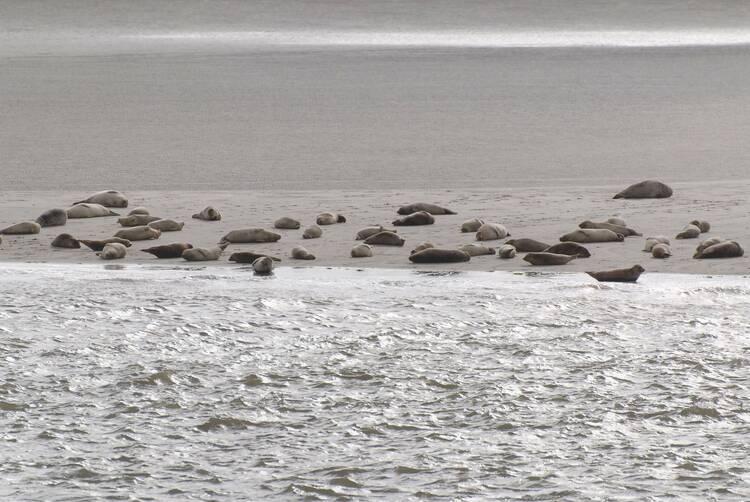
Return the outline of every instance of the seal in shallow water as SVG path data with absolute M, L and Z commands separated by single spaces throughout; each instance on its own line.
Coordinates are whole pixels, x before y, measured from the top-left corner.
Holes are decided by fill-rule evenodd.
M 165 245 L 157 246 L 144 249 L 141 251 L 151 254 L 160 259 L 180 258 L 185 250 L 194 248 L 190 243 L 173 243 Z
M 585 272 L 599 282 L 636 282 L 641 274 L 646 270 L 641 265 L 634 265 L 633 267 L 621 269 L 617 269 L 605 271 L 593 272 Z
M 73 203 L 75 204 L 88 203 L 95 204 L 99 204 L 106 207 L 125 208 L 128 206 L 128 200 L 122 193 L 115 190 L 107 190 L 93 194 L 84 200 Z
M 272 273 L 274 267 L 274 263 L 272 259 L 266 256 L 261 256 L 252 262 L 252 266 L 255 274 L 260 275 L 268 275 Z
M 522 259 L 532 265 L 540 266 L 561 265 L 566 264 L 575 259 L 575 255 L 558 254 L 547 252 L 529 252 Z
M 428 248 L 421 251 L 414 253 L 409 256 L 409 260 L 418 264 L 454 263 L 470 261 L 471 257 L 466 253 L 459 250 L 432 248 Z
M 621 191 L 612 198 L 617 199 L 635 199 L 658 198 L 667 198 L 672 196 L 673 192 L 671 188 L 665 184 L 661 182 L 653 180 L 647 180 L 632 185 Z
M 68 217 L 66 210 L 57 208 L 55 208 L 46 211 L 39 216 L 35 221 L 42 227 L 64 226 L 67 223 Z
M 406 205 L 399 208 L 397 212 L 400 215 L 409 215 L 416 212 L 426 212 L 432 215 L 453 215 L 458 214 L 451 210 L 434 204 L 420 202 Z

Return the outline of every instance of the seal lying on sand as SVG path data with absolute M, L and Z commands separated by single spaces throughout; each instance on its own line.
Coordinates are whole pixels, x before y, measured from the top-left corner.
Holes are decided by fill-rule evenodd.
M 587 258 L 591 256 L 589 250 L 580 244 L 573 242 L 562 242 L 551 246 L 543 251 L 550 253 L 570 255 L 579 258 Z
M 141 251 L 151 254 L 160 259 L 180 258 L 185 250 L 193 248 L 192 244 L 186 243 L 173 243 L 166 245 L 156 246 L 144 249 Z
M 373 251 L 371 246 L 367 244 L 357 244 L 352 248 L 350 253 L 352 258 L 356 258 L 371 257 L 373 256 Z
M 419 202 L 421 203 L 414 203 L 403 206 L 398 209 L 397 213 L 401 215 L 408 215 L 417 212 L 426 212 L 432 215 L 455 215 L 457 213 L 449 209 L 433 204 Z
M 495 251 L 493 248 L 486 246 L 475 244 L 466 244 L 458 248 L 458 249 L 468 254 L 472 257 L 484 255 L 494 255 Z
M 710 223 L 704 220 L 692 220 L 691 224 L 696 226 L 700 229 L 701 233 L 706 233 L 710 231 L 711 227 Z
M 322 213 L 316 217 L 316 221 L 317 225 L 330 225 L 338 223 L 346 223 L 347 219 L 343 216 L 338 214 L 328 212 L 326 213 Z
M 175 220 L 167 219 L 161 219 L 154 221 L 150 222 L 147 226 L 165 232 L 181 231 L 184 226 L 184 222 L 176 222 Z
M 255 274 L 260 275 L 268 275 L 272 273 L 274 266 L 274 262 L 269 257 L 263 256 L 253 261 L 252 266 Z
M 185 250 L 182 254 L 182 258 L 188 261 L 215 261 L 219 259 L 228 245 L 229 244 L 224 243 L 211 248 L 194 248 Z
M 617 217 L 611 217 L 606 220 L 606 222 L 624 227 L 628 227 L 624 219 Z
M 151 213 L 150 212 L 147 208 L 139 206 L 139 207 L 134 208 L 127 214 L 130 215 L 138 215 L 136 214 L 144 215 L 148 215 Z
M 433 216 L 429 213 L 424 211 L 419 211 L 408 215 L 393 221 L 392 224 L 395 226 L 410 226 L 429 225 L 434 224 L 435 220 Z
M 510 245 L 514 247 L 519 252 L 540 252 L 545 251 L 550 245 L 533 239 L 525 238 L 520 238 L 518 239 L 511 239 L 505 242 L 506 245 Z
M 161 231 L 147 226 L 139 226 L 128 228 L 116 232 L 115 237 L 125 239 L 131 241 L 137 241 L 154 239 L 158 239 L 161 235 Z
M 160 220 L 160 218 L 155 216 L 136 214 L 118 218 L 117 222 L 123 227 L 130 227 L 143 226 L 147 225 L 152 222 Z
M 409 256 L 409 260 L 415 263 L 421 264 L 430 263 L 450 263 L 465 262 L 471 259 L 470 255 L 462 251 L 457 250 L 432 248 L 428 248 L 421 251 L 414 253 Z
M 647 238 L 645 244 L 643 251 L 646 252 L 651 252 L 653 248 L 656 244 L 663 244 L 670 245 L 670 240 L 665 236 L 653 236 Z
M 498 256 L 503 259 L 510 259 L 516 256 L 517 252 L 516 248 L 514 246 L 505 244 L 498 249 Z
M 676 239 L 687 239 L 698 238 L 701 232 L 699 227 L 695 225 L 689 224 L 678 234 L 677 233 Z
M 670 245 L 663 243 L 657 243 L 652 247 L 651 252 L 653 257 L 661 259 L 667 258 L 672 255 Z
M 607 229 L 619 234 L 621 234 L 626 237 L 631 236 L 641 236 L 642 234 L 632 229 L 625 226 L 618 225 L 607 222 L 594 222 L 587 220 L 579 224 L 579 228 L 586 229 Z
M 79 239 L 79 242 L 83 244 L 89 248 L 94 251 L 102 251 L 105 245 L 109 243 L 118 243 L 124 245 L 125 247 L 129 247 L 133 244 L 129 240 L 115 237 L 102 240 L 89 240 Z
M 720 237 L 714 237 L 702 241 L 697 247 L 695 252 L 698 253 L 709 247 L 727 240 Z
M 10 226 L 4 229 L 0 230 L 0 234 L 11 235 L 20 235 L 39 234 L 41 230 L 41 224 L 34 222 L 22 222 Z
M 461 228 L 461 232 L 464 233 L 476 232 L 485 222 L 482 220 L 477 218 L 473 218 L 462 223 Z
M 647 180 L 632 185 L 621 191 L 612 198 L 617 199 L 634 199 L 657 198 L 667 198 L 672 196 L 673 192 L 671 188 L 665 184 L 661 182 L 653 180 Z
M 435 248 L 434 244 L 430 242 L 424 242 L 422 243 L 421 243 L 412 250 L 411 250 L 410 254 L 413 254 L 422 250 L 430 248 Z
M 200 212 L 192 215 L 192 219 L 198 219 L 206 221 L 219 221 L 222 219 L 222 215 L 218 210 L 211 206 L 208 206 Z
M 320 238 L 323 233 L 320 227 L 316 225 L 313 225 L 304 230 L 303 235 L 303 239 L 313 239 Z
M 641 265 L 635 265 L 629 268 L 595 272 L 585 272 L 599 282 L 636 282 L 640 276 L 645 270 Z
M 699 259 L 722 258 L 732 258 L 741 257 L 745 254 L 743 248 L 735 241 L 724 241 L 719 243 L 709 246 L 695 253 L 693 258 Z
M 265 254 L 261 253 L 248 252 L 245 251 L 241 252 L 236 252 L 231 254 L 228 261 L 245 264 L 251 264 L 257 259 L 261 257 L 267 257 L 274 261 L 280 262 L 282 260 L 280 258 Z
M 380 225 L 376 226 L 368 227 L 359 230 L 355 237 L 355 240 L 362 240 L 366 239 L 371 236 L 379 233 L 384 231 L 388 231 L 393 233 L 397 233 L 397 229 L 387 229 Z
M 370 245 L 381 245 L 400 246 L 404 246 L 405 240 L 398 235 L 394 233 L 388 231 L 384 231 L 377 234 L 371 236 L 364 240 L 364 243 Z
M 477 241 L 484 241 L 502 239 L 511 235 L 504 226 L 500 224 L 494 223 L 484 223 L 479 229 L 476 233 L 475 237 Z
M 96 193 L 81 201 L 75 202 L 74 205 L 77 204 L 86 203 L 99 204 L 106 207 L 125 208 L 128 206 L 128 199 L 120 192 L 113 190 L 108 190 Z
M 264 243 L 275 242 L 281 239 L 281 235 L 261 228 L 247 228 L 243 229 L 232 230 L 221 238 L 221 242 L 234 243 Z
M 102 259 L 106 260 L 117 259 L 121 259 L 125 257 L 127 253 L 127 248 L 123 245 L 119 243 L 107 243 L 101 251 L 96 254 Z
M 108 208 L 98 204 L 80 203 L 82 204 L 77 204 L 66 210 L 68 218 L 72 219 L 79 218 L 105 217 L 110 216 L 119 216 L 119 214 L 114 212 Z
M 561 242 L 591 243 L 604 242 L 622 242 L 624 238 L 623 234 L 618 234 L 610 230 L 604 229 L 580 229 L 567 233 L 560 237 Z
M 276 220 L 273 224 L 274 228 L 281 229 L 299 229 L 301 225 L 299 221 L 288 217 L 283 217 Z
M 529 252 L 522 259 L 533 265 L 545 266 L 554 265 L 564 265 L 577 258 L 575 255 L 569 255 L 544 252 Z
M 306 260 L 315 260 L 316 258 L 315 256 L 302 246 L 296 246 L 291 251 L 291 256 L 293 259 Z
M 68 217 L 66 210 L 57 208 L 43 212 L 35 221 L 42 227 L 64 226 L 67 223 Z
M 52 241 L 51 246 L 56 248 L 77 249 L 81 248 L 80 242 L 71 235 L 67 233 L 64 233 L 59 235 Z

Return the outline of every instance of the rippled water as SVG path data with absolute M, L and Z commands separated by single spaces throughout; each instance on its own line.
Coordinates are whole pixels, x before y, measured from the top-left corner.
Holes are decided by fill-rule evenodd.
M 637 285 L 598 285 L 584 275 L 538 275 L 499 273 L 434 274 L 376 270 L 281 269 L 271 278 L 254 277 L 247 269 L 190 269 L 1 265 L 0 270 L 0 437 L 2 441 L 0 498 L 4 500 L 219 500 L 377 498 L 439 498 L 529 500 L 747 500 L 750 496 L 748 381 L 750 374 L 750 278 L 645 275 Z

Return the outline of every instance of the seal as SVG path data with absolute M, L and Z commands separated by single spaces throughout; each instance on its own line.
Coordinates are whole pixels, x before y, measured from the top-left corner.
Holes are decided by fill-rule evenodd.
M 605 222 L 624 227 L 628 227 L 624 219 L 617 217 L 611 217 L 606 220 L 607 221 Z
M 293 259 L 306 260 L 314 260 L 317 258 L 302 246 L 295 246 L 291 251 L 291 256 Z
M 154 221 L 150 222 L 147 226 L 164 232 L 181 231 L 184 226 L 184 222 L 176 222 L 175 220 L 167 219 L 161 219 Z
M 229 261 L 244 264 L 251 264 L 257 259 L 261 257 L 267 257 L 274 261 L 280 262 L 282 260 L 280 258 L 265 254 L 261 253 L 248 252 L 245 251 L 241 252 L 235 252 L 229 257 Z
M 652 252 L 653 247 L 657 244 L 663 244 L 670 245 L 670 240 L 665 236 L 653 236 L 647 238 L 644 247 L 643 252 Z
M 42 227 L 64 226 L 67 223 L 68 217 L 66 210 L 57 208 L 55 208 L 46 211 L 39 216 L 35 221 Z
M 621 191 L 612 198 L 617 199 L 633 199 L 664 198 L 670 198 L 673 194 L 673 190 L 668 186 L 661 182 L 653 180 L 647 180 L 632 185 Z
M 551 246 L 550 245 L 533 239 L 525 238 L 521 238 L 519 239 L 511 239 L 505 242 L 504 244 L 513 246 L 519 252 L 542 252 Z
M 283 217 L 276 220 L 273 225 L 275 229 L 290 229 L 294 230 L 299 229 L 301 225 L 299 221 L 288 217 Z
M 560 237 L 560 242 L 592 243 L 603 242 L 620 242 L 624 241 L 624 236 L 607 229 L 580 229 L 567 233 Z
M 222 237 L 220 242 L 235 243 L 266 243 L 278 241 L 281 237 L 281 235 L 261 228 L 245 228 L 231 231 Z
M 680 233 L 676 235 L 676 239 L 690 239 L 699 237 L 701 232 L 699 227 L 688 223 Z
M 657 243 L 652 247 L 651 252 L 653 257 L 661 259 L 667 258 L 672 255 L 670 245 L 663 243 Z
M 187 261 L 215 261 L 219 259 L 228 245 L 229 244 L 220 244 L 211 248 L 194 248 L 185 250 L 182 254 L 182 258 Z
M 207 221 L 219 221 L 222 219 L 222 215 L 218 210 L 211 206 L 208 206 L 200 212 L 192 215 L 192 218 Z
M 258 257 L 258 258 L 252 262 L 252 267 L 256 275 L 269 275 L 272 273 L 274 266 L 273 260 L 266 256 Z
M 119 243 L 109 243 L 104 246 L 101 252 L 96 253 L 101 259 L 108 260 L 117 259 L 121 259 L 125 257 L 127 253 L 127 248 L 123 245 Z
M 690 224 L 697 226 L 700 229 L 701 233 L 706 233 L 710 231 L 711 227 L 710 223 L 704 220 L 693 220 Z
M 23 223 L 18 223 L 5 228 L 5 229 L 0 230 L 0 234 L 11 235 L 22 235 L 39 234 L 41 230 L 41 224 L 34 222 L 21 222 Z
M 128 200 L 121 192 L 114 190 L 106 190 L 93 194 L 84 200 L 73 203 L 74 205 L 84 203 L 99 204 L 106 207 L 123 208 L 128 207 Z
M 423 242 L 417 246 L 412 250 L 411 250 L 410 254 L 413 254 L 422 250 L 430 248 L 434 248 L 435 246 L 433 243 L 429 242 Z
M 130 227 L 143 226 L 147 225 L 152 222 L 160 220 L 160 218 L 148 215 L 135 214 L 137 215 L 131 215 L 124 217 L 118 218 L 117 222 L 123 227 Z
M 347 220 L 344 216 L 333 213 L 328 212 L 319 214 L 316 218 L 317 225 L 330 225 L 338 223 L 346 223 Z
M 78 249 L 81 247 L 80 242 L 71 235 L 67 233 L 63 233 L 59 235 L 52 241 L 51 246 L 57 248 Z
M 397 229 L 387 229 L 380 225 L 374 226 L 364 228 L 358 231 L 355 237 L 355 240 L 362 240 L 366 239 L 371 236 L 384 231 L 388 231 L 393 233 L 397 233 Z
M 409 256 L 409 260 L 414 263 L 420 264 L 449 263 L 468 262 L 471 258 L 469 255 L 463 251 L 450 249 L 428 248 L 421 251 L 414 253 Z
M 587 220 L 579 224 L 579 228 L 586 229 L 607 229 L 619 234 L 621 234 L 626 237 L 631 236 L 641 236 L 642 234 L 630 228 L 606 222 L 594 222 Z
M 710 238 L 703 241 L 698 245 L 695 252 L 699 253 L 705 249 L 713 245 L 718 244 L 727 240 L 720 237 L 713 237 L 715 238 Z
M 495 251 L 493 248 L 486 246 L 475 244 L 466 244 L 458 248 L 458 249 L 468 254 L 472 257 L 484 255 L 494 255 Z
M 131 210 L 128 214 L 129 215 L 138 215 L 136 214 L 144 215 L 148 215 L 151 213 L 150 212 L 147 208 L 139 206 Z
M 322 230 L 318 225 L 312 225 L 304 230 L 303 235 L 303 239 L 314 239 L 319 238 L 323 235 Z
M 418 212 L 426 212 L 432 215 L 455 215 L 457 213 L 449 209 L 430 203 L 419 202 L 401 206 L 397 212 L 400 215 L 409 215 Z
M 158 239 L 161 235 L 161 231 L 147 226 L 137 226 L 123 229 L 115 233 L 115 237 L 125 239 L 131 241 L 137 241 L 154 239 Z
M 595 272 L 585 272 L 599 282 L 636 282 L 640 275 L 646 270 L 640 265 L 634 265 L 633 267 L 627 268 Z
M 498 250 L 498 256 L 503 259 L 510 259 L 515 257 L 517 252 L 516 248 L 514 246 L 505 244 L 501 246 Z
M 370 245 L 381 245 L 400 246 L 404 246 L 405 240 L 398 235 L 394 233 L 388 231 L 384 231 L 377 234 L 371 236 L 364 240 L 364 243 Z
M 545 252 L 558 254 L 562 254 L 574 256 L 578 258 L 587 258 L 591 256 L 590 250 L 580 244 L 573 242 L 561 242 L 551 246 L 545 250 Z
M 180 258 L 185 250 L 193 248 L 192 244 L 186 243 L 174 243 L 166 245 L 156 246 L 144 249 L 142 251 L 153 255 L 157 258 L 162 259 Z
M 564 265 L 577 258 L 575 255 L 569 255 L 544 252 L 529 252 L 523 258 L 523 260 L 533 265 L 537 266 Z
M 372 246 L 365 244 L 356 244 L 351 250 L 351 257 L 354 258 L 372 257 L 373 255 Z
M 419 211 L 402 217 L 392 222 L 393 226 L 412 226 L 429 225 L 434 224 L 435 220 L 433 216 L 429 213 L 424 211 Z
M 735 258 L 744 256 L 744 251 L 740 244 L 735 241 L 723 241 L 723 242 L 709 246 L 702 250 L 695 253 L 693 258 L 698 259 L 729 258 Z
M 124 245 L 125 247 L 129 247 L 133 244 L 129 240 L 115 237 L 102 240 L 87 240 L 79 239 L 79 242 L 83 244 L 89 248 L 94 251 L 102 251 L 105 245 L 109 243 L 118 243 Z
M 476 232 L 485 222 L 482 220 L 477 218 L 473 218 L 462 223 L 461 228 L 461 232 L 464 233 Z
M 68 218 L 72 219 L 81 218 L 103 217 L 112 216 L 119 216 L 119 214 L 114 212 L 108 208 L 98 204 L 80 203 L 82 204 L 77 204 L 66 210 Z
M 492 223 L 485 223 L 480 227 L 476 233 L 475 237 L 477 241 L 482 241 L 502 239 L 511 235 L 504 226 L 500 224 Z

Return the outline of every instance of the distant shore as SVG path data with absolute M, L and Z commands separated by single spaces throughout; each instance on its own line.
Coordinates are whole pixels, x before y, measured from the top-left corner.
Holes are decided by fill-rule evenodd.
M 702 239 L 719 236 L 750 247 L 750 212 L 746 208 L 748 182 L 707 184 L 696 183 L 672 184 L 676 194 L 671 198 L 648 200 L 612 200 L 612 196 L 622 186 L 509 189 L 505 190 L 356 191 L 126 192 L 130 202 L 129 208 L 115 211 L 126 214 L 135 206 L 146 206 L 154 215 L 186 222 L 181 232 L 165 232 L 160 239 L 135 242 L 124 259 L 112 263 L 126 264 L 189 265 L 181 259 L 161 260 L 139 250 L 155 245 L 184 242 L 203 247 L 215 245 L 229 230 L 248 227 L 273 228 L 273 221 L 285 215 L 299 220 L 303 227 L 298 230 L 274 230 L 283 236 L 278 242 L 265 244 L 231 244 L 220 261 L 199 263 L 211 266 L 238 266 L 227 259 L 233 252 L 245 250 L 270 254 L 282 258 L 281 266 L 320 266 L 446 270 L 574 272 L 624 267 L 639 263 L 649 272 L 708 274 L 750 274 L 749 258 L 698 260 L 692 258 L 693 250 Z M 642 233 L 644 237 L 627 237 L 623 243 L 586 244 L 593 256 L 561 266 L 534 267 L 522 260 L 523 253 L 507 261 L 491 255 L 474 257 L 467 263 L 444 265 L 413 265 L 408 259 L 410 250 L 426 240 L 440 247 L 453 248 L 475 241 L 474 234 L 460 232 L 461 222 L 476 217 L 506 225 L 513 238 L 527 237 L 553 244 L 584 220 L 602 221 L 611 216 L 623 217 L 629 226 Z M 75 238 L 102 239 L 112 236 L 121 228 L 114 217 L 69 220 L 66 226 L 44 228 L 40 234 L 20 236 L 3 235 L 0 247 L 0 262 L 100 264 L 104 262 L 88 249 L 56 249 L 49 245 L 59 233 L 71 233 Z M 350 250 L 357 242 L 354 238 L 359 229 L 379 223 L 390 228 L 400 205 L 417 201 L 437 203 L 457 211 L 458 215 L 436 216 L 434 225 L 398 228 L 399 234 L 407 240 L 403 247 L 376 246 L 372 258 L 350 258 Z M 4 192 L 0 193 L 0 228 L 23 221 L 33 220 L 45 210 L 55 207 L 65 208 L 88 194 L 75 192 Z M 347 223 L 324 226 L 322 238 L 306 240 L 302 238 L 303 229 L 315 223 L 315 217 L 326 210 L 346 215 Z M 672 240 L 672 257 L 661 261 L 642 251 L 645 237 L 663 234 Z M 709 220 L 713 230 L 697 239 L 675 240 L 674 236 L 693 219 Z M 190 215 L 211 204 L 224 214 L 220 222 L 206 222 L 192 219 Z M 292 260 L 289 250 L 298 245 L 304 246 L 318 258 L 312 261 Z M 504 240 L 484 242 L 498 248 Z

